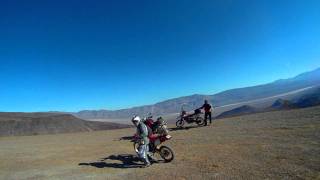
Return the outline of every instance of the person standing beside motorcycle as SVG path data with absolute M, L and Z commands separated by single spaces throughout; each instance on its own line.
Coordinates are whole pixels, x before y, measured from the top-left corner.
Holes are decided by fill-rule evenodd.
M 212 121 L 212 112 L 211 114 L 212 107 L 208 102 L 208 100 L 205 100 L 203 106 L 198 109 L 204 109 L 205 113 L 205 126 L 207 126 L 207 121 L 209 116 L 210 123 L 211 125 Z
M 147 155 L 148 155 L 149 149 L 149 142 L 148 133 L 148 129 L 144 123 L 141 120 L 139 116 L 134 116 L 132 120 L 133 124 L 137 127 L 137 134 L 140 138 L 141 139 L 139 145 L 138 151 L 138 155 L 142 160 L 144 163 L 145 167 L 146 167 L 150 166 L 150 162 Z

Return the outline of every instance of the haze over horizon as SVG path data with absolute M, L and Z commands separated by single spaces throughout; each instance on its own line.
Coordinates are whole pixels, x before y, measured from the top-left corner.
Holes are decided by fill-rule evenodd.
M 105 109 L 112 110 L 150 104 L 169 99 L 194 94 L 213 94 L 225 90 L 268 83 L 276 80 L 290 78 L 302 73 L 318 68 L 320 60 L 320 1 L 314 1 L 232 1 L 139 1 L 110 1 L 106 2 L 94 1 L 56 1 L 52 2 L 36 1 L 5 1 L 0 2 L 0 77 L 2 81 L 0 88 L 0 111 L 34 112 L 39 111 L 64 111 L 73 112 L 86 109 Z

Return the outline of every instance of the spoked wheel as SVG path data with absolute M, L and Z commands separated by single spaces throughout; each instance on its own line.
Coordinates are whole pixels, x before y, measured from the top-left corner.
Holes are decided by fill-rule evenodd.
M 169 162 L 173 160 L 174 158 L 174 154 L 173 152 L 169 147 L 165 146 L 161 146 L 159 150 L 158 151 L 160 155 L 164 160 L 165 162 Z
M 134 151 L 137 153 L 138 153 L 139 143 L 138 142 L 134 142 L 133 147 L 134 147 Z
M 176 126 L 179 128 L 182 128 L 184 125 L 184 120 L 181 119 L 176 122 Z
M 196 119 L 197 125 L 201 126 L 205 124 L 205 122 L 204 118 L 200 117 L 196 117 L 198 118 Z

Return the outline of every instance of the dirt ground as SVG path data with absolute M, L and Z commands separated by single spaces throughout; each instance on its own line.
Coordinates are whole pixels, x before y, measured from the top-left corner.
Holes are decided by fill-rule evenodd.
M 127 137 L 135 133 L 135 129 L 126 129 L 67 134 L 11 137 L 0 137 L 0 179 L 132 179 L 254 179 L 320 179 L 320 106 L 311 108 L 296 110 L 272 112 L 215 120 L 211 126 L 180 129 L 173 128 L 171 132 L 173 139 L 165 143 L 175 151 L 175 159 L 170 163 L 154 163 L 150 168 L 140 168 L 141 163 L 136 157 L 131 143 Z

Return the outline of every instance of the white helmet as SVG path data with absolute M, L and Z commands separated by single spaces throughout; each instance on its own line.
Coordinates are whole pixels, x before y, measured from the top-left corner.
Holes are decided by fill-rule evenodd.
M 138 123 L 136 124 L 140 123 L 141 119 L 139 116 L 134 116 L 132 119 L 133 124 L 134 123 Z

